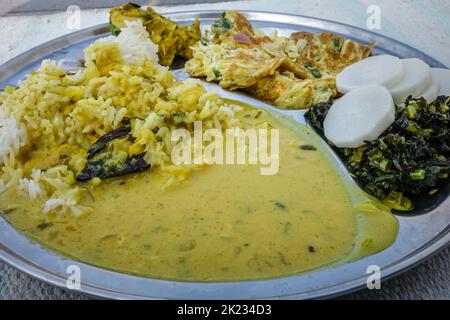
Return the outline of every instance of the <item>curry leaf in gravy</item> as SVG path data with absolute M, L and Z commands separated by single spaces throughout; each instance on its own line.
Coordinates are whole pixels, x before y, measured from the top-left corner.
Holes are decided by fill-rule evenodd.
M 6 215 L 16 210 L 18 208 L 5 208 L 7 209 L 0 210 L 0 214 L 5 215 Z
M 116 238 L 117 236 L 117 234 L 108 234 L 110 235 L 106 235 L 100 238 L 100 241 L 104 241 Z
M 275 202 L 275 205 L 277 209 L 284 211 L 288 211 L 288 210 L 285 204 L 284 204 L 280 202 Z
M 52 223 L 47 222 L 43 222 L 39 224 L 38 223 L 37 228 L 42 231 L 52 226 L 54 224 Z
M 97 177 L 101 179 L 121 176 L 133 173 L 143 172 L 151 167 L 144 159 L 145 153 L 141 153 L 130 157 L 124 162 L 116 161 L 112 158 L 108 158 L 95 161 L 91 161 L 87 163 L 85 168 L 82 171 L 76 178 L 78 182 L 84 182 L 92 179 Z
M 310 151 L 317 151 L 317 148 L 315 146 L 311 145 L 302 145 L 299 147 L 301 150 Z
M 116 177 L 144 171 L 150 168 L 152 166 L 144 160 L 145 153 L 142 153 L 129 156 L 125 161 L 118 159 L 114 154 L 108 154 L 99 160 L 93 160 L 93 158 L 97 156 L 106 149 L 108 143 L 114 140 L 128 136 L 131 130 L 131 126 L 128 125 L 123 127 L 113 130 L 99 138 L 91 147 L 88 151 L 88 161 L 85 167 L 82 171 L 76 178 L 77 181 L 84 182 L 96 178 L 105 178 Z

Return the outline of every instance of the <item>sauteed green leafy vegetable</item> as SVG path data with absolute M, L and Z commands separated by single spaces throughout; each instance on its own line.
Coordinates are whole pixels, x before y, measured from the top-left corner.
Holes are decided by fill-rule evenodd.
M 442 96 L 429 105 L 424 98 L 416 99 L 408 98 L 403 106 L 396 106 L 396 119 L 393 125 L 388 129 L 375 141 L 368 141 L 361 147 L 357 149 L 338 149 L 352 175 L 360 182 L 368 193 L 382 200 L 394 209 L 406 211 L 412 209 L 412 204 L 408 197 L 420 194 L 433 194 L 437 192 L 440 186 L 448 180 L 450 168 L 450 128 L 449 123 L 450 97 Z M 323 133 L 323 122 L 333 102 L 329 102 L 316 105 L 306 115 L 309 122 L 318 132 Z

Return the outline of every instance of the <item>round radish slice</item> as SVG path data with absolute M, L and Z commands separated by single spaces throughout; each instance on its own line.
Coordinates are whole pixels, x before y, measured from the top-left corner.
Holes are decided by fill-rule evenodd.
M 425 98 L 428 103 L 431 103 L 435 101 L 439 95 L 440 90 L 440 86 L 438 78 L 433 74 L 432 74 L 431 78 L 431 82 L 429 86 L 421 93 L 415 96 L 415 98 L 419 98 L 421 97 Z
M 365 141 L 369 141 L 377 139 L 395 120 L 395 106 L 391 95 L 385 87 L 377 85 L 372 85 L 353 90 L 335 102 L 330 109 L 324 121 L 324 132 L 326 137 L 335 145 L 340 148 L 357 148 L 363 145 Z
M 342 93 L 347 93 L 356 88 L 369 85 L 380 85 L 389 88 L 395 86 L 402 80 L 404 71 L 403 70 L 403 64 L 399 58 L 388 55 L 381 55 L 367 58 L 349 66 L 343 70 L 340 74 L 337 75 L 336 82 L 338 91 Z
M 431 79 L 431 68 L 426 63 L 419 59 L 414 58 L 412 59 L 407 59 L 401 60 L 403 64 L 404 73 L 403 78 L 398 84 L 390 88 L 389 90 L 393 97 L 395 103 L 398 104 L 404 103 L 407 97 L 411 95 L 414 96 L 422 92 L 430 85 Z
M 450 70 L 446 69 L 434 68 L 431 69 L 432 74 L 436 77 L 440 85 L 440 90 L 439 95 L 441 95 L 450 96 Z

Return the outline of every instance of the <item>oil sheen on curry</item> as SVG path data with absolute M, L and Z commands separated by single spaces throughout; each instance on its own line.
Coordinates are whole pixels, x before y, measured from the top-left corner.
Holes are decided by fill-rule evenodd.
M 237 116 L 248 127 L 256 127 L 263 122 L 274 128 L 280 128 L 280 165 L 278 174 L 270 176 L 260 175 L 260 165 L 211 165 L 194 171 L 187 180 L 168 190 L 160 189 L 158 169 L 106 180 L 96 187 L 87 184 L 93 209 L 92 213 L 76 217 L 55 218 L 44 222 L 36 212 L 42 209 L 33 202 L 7 192 L 2 197 L 15 207 L 4 216 L 14 227 L 34 240 L 62 254 L 97 266 L 141 276 L 182 281 L 229 281 L 267 279 L 298 274 L 313 269 L 354 260 L 379 252 L 393 243 L 397 233 L 397 220 L 384 208 L 366 197 L 340 174 L 319 139 L 305 127 L 293 124 L 291 120 L 246 107 Z

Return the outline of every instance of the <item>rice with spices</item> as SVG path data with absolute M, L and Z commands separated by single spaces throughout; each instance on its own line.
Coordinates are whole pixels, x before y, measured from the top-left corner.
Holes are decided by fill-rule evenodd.
M 211 128 L 225 129 L 237 126 L 240 122 L 233 116 L 240 107 L 228 105 L 215 94 L 206 91 L 200 83 L 194 80 L 176 82 L 172 73 L 167 68 L 157 64 L 157 46 L 152 43 L 147 32 L 139 20 L 128 24 L 117 37 L 112 36 L 98 40 L 84 51 L 84 66 L 77 71 L 65 71 L 59 62 L 44 60 L 38 70 L 34 71 L 16 87 L 7 87 L 0 94 L 0 192 L 6 198 L 8 192 L 15 192 L 32 201 L 38 201 L 45 217 L 69 215 L 80 216 L 93 210 L 86 204 L 89 194 L 88 189 L 101 183 L 101 179 L 95 178 L 88 184 L 78 183 L 76 177 L 86 166 L 89 148 L 104 135 L 126 125 L 130 125 L 130 137 L 114 140 L 108 148 L 115 158 L 124 159 L 139 154 L 145 154 L 143 158 L 161 177 L 161 188 L 170 188 L 186 179 L 195 166 L 175 166 L 171 161 L 170 155 L 174 144 L 170 138 L 171 132 L 179 126 L 193 131 L 193 121 L 202 121 L 204 130 Z M 2 202 L 0 209 L 6 208 L 8 204 Z

